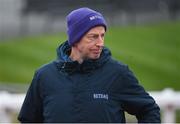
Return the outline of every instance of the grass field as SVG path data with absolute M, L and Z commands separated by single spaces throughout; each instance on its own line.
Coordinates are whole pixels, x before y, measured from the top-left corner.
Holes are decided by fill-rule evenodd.
M 127 64 L 137 77 L 142 85 L 148 90 L 161 90 L 167 87 L 171 87 L 176 90 L 180 90 L 180 72 L 179 74 L 180 66 L 180 22 L 174 22 L 172 23 L 167 23 L 151 25 L 141 26 L 115 27 L 109 28 L 107 34 L 105 38 L 105 45 L 110 48 L 114 57 L 120 61 Z M 18 38 L 0 42 L 0 82 L 30 83 L 33 75 L 34 71 L 43 64 L 48 63 L 56 58 L 56 49 L 58 45 L 67 39 L 65 33 L 58 33 L 60 34 L 25 37 Z

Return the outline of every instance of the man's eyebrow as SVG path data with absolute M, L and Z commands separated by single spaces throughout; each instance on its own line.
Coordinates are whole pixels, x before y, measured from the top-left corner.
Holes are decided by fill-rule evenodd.
M 89 35 L 100 35 L 97 33 L 88 33 L 90 34 L 86 34 Z M 104 34 L 106 33 L 101 33 Z
M 86 34 L 89 35 L 99 35 L 96 33 L 88 33 L 90 34 Z

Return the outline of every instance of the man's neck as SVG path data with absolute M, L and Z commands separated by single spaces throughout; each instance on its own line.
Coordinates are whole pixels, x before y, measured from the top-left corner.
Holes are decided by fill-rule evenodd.
M 69 57 L 74 61 L 79 61 L 77 62 L 81 64 L 83 61 L 83 59 L 80 54 L 79 51 L 72 47 L 71 52 Z

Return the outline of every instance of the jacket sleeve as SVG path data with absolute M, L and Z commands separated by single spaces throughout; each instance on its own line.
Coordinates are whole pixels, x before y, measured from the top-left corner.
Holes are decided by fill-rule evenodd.
M 161 122 L 160 117 L 160 109 L 158 105 L 156 104 L 154 99 L 145 91 L 143 87 L 139 85 L 138 81 L 130 70 L 129 70 L 127 66 L 121 78 L 122 83 L 123 81 L 123 88 L 121 88 L 120 93 L 122 96 L 121 95 L 122 106 L 124 110 L 131 114 L 135 115 L 138 121 L 138 123 L 159 123 Z
M 28 90 L 24 101 L 18 117 L 18 120 L 23 123 L 27 123 L 28 121 L 28 123 L 37 122 L 43 122 L 42 109 L 42 98 L 40 94 L 40 86 L 39 79 L 37 71 L 34 76 L 30 86 Z

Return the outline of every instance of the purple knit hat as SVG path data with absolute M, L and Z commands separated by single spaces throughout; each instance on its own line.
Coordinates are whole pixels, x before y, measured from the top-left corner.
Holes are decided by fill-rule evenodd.
M 95 11 L 91 9 L 84 7 L 85 8 L 80 8 L 75 10 L 68 14 L 67 19 L 67 26 L 68 42 L 70 46 L 73 46 L 73 44 L 79 41 L 83 36 L 86 33 L 92 28 L 100 25 L 104 26 L 105 30 L 107 29 L 106 21 L 105 20 L 101 13 Z

